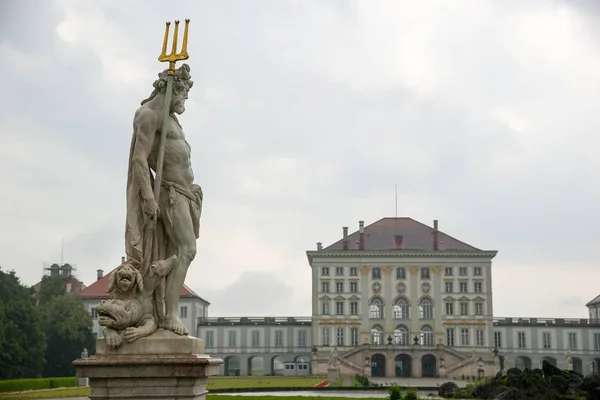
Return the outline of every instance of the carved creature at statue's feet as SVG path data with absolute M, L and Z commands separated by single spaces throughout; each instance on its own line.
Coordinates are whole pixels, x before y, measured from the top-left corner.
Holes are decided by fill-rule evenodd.
M 103 331 L 106 341 L 107 346 L 110 348 L 117 348 L 121 346 L 123 342 L 123 339 L 120 334 L 116 331 L 112 329 L 106 329 L 106 327 Z
M 148 336 L 148 334 L 147 329 L 145 329 L 141 327 L 129 327 L 124 330 L 124 339 L 129 343 L 130 343 L 138 339 L 143 337 Z
M 180 321 L 180 319 L 176 317 L 172 318 L 171 317 L 167 317 L 161 322 L 160 327 L 164 329 L 170 330 L 179 335 L 188 335 L 188 331 L 184 324 Z

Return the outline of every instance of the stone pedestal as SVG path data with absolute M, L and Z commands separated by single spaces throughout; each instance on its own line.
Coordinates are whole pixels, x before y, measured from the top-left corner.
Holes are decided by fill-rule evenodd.
M 340 369 L 335 367 L 329 367 L 328 370 L 328 381 L 331 383 L 336 383 L 340 378 Z
M 447 371 L 445 367 L 443 366 L 442 365 L 439 369 L 438 374 L 438 378 L 447 378 Z
M 74 361 L 78 377 L 87 377 L 92 391 L 90 399 L 105 400 L 126 398 L 131 400 L 144 399 L 205 399 L 207 377 L 219 374 L 219 368 L 223 361 L 204 354 L 204 340 L 187 336 L 179 336 L 169 331 L 160 329 L 154 334 L 131 343 L 125 343 L 118 349 L 108 349 L 104 338 L 97 340 L 97 353 L 91 357 Z

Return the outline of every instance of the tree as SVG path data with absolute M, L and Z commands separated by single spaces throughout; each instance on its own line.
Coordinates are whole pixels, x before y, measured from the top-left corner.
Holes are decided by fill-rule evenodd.
M 43 276 L 42 280 L 40 284 L 39 299 L 39 304 L 44 304 L 50 302 L 54 297 L 61 296 L 65 294 L 65 289 L 62 276 L 60 275 L 56 275 L 52 276 Z
M 95 338 L 92 332 L 92 320 L 91 316 L 84 307 L 81 299 L 76 293 L 66 295 L 56 296 L 46 303 L 39 306 L 47 345 L 45 355 L 44 376 L 58 377 L 63 376 L 73 376 L 75 372 L 72 362 L 79 357 L 84 348 L 88 349 L 89 354 L 95 354 Z
M 35 377 L 39 376 L 43 368 L 45 344 L 44 336 L 41 329 L 41 321 L 35 305 L 35 299 L 31 296 L 29 288 L 23 285 L 13 271 L 6 273 L 0 269 L 0 379 L 13 379 Z

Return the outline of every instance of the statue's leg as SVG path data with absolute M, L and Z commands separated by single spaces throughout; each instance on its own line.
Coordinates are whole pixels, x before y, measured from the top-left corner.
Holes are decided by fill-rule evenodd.
M 124 337 L 127 342 L 132 342 L 140 338 L 148 336 L 153 333 L 157 330 L 158 326 L 153 316 L 149 315 L 144 317 L 142 323 L 137 327 L 130 327 L 125 329 L 124 333 Z
M 183 286 L 189 266 L 196 254 L 196 241 L 189 201 L 184 195 L 177 194 L 175 203 L 171 205 L 168 204 L 168 193 L 163 192 L 161 196 L 161 210 L 162 220 L 170 242 L 172 243 L 176 250 L 177 260 L 174 266 L 166 278 L 165 303 L 165 319 L 159 324 L 163 328 L 168 329 L 180 335 L 187 335 L 189 332 L 179 318 L 179 302 L 180 292 Z M 171 220 L 169 223 L 166 213 L 168 208 Z

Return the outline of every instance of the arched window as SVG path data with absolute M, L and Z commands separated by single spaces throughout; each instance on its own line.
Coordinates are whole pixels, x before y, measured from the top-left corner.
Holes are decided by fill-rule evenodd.
M 410 336 L 409 331 L 407 327 L 403 325 L 398 325 L 394 331 L 394 344 L 403 346 L 407 346 L 410 345 Z
M 428 325 L 424 325 L 421 329 L 421 341 L 422 345 L 428 347 L 432 347 L 434 344 L 434 340 L 433 329 Z
M 427 298 L 425 298 L 421 300 L 419 307 L 419 314 L 420 312 L 419 318 L 422 319 L 433 319 L 433 307 L 432 302 Z
M 405 298 L 400 298 L 396 300 L 396 301 L 393 308 L 394 314 L 394 318 L 399 319 L 408 319 L 409 317 L 409 308 L 408 303 Z
M 372 269 L 372 278 L 373 280 L 377 279 L 381 279 L 381 269 L 377 267 L 376 267 Z
M 371 300 L 370 307 L 370 318 L 384 318 L 384 314 L 383 312 L 384 308 L 383 306 L 383 302 L 380 298 L 376 297 L 375 297 Z
M 376 325 L 372 327 L 371 332 L 371 343 L 375 345 L 382 345 L 383 343 L 383 329 L 380 325 Z

